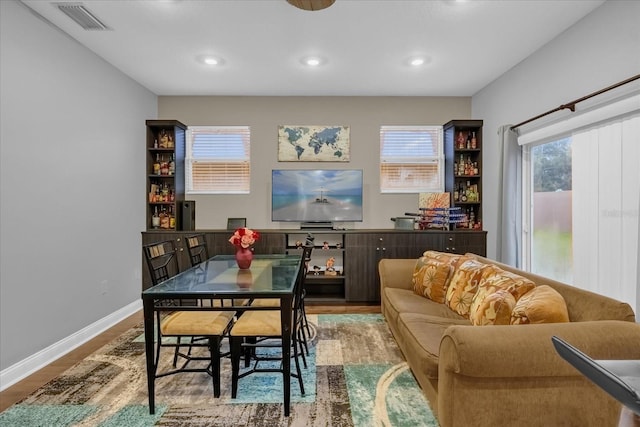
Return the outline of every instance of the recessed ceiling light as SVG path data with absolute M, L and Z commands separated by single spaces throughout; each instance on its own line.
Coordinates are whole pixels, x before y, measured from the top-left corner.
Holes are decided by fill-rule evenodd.
M 411 66 L 414 67 L 419 67 L 427 64 L 431 62 L 431 58 L 427 56 L 415 56 L 407 59 L 406 63 Z
M 216 66 L 221 65 L 225 62 L 222 58 L 210 55 L 202 55 L 197 58 L 199 62 L 203 63 L 203 64 L 211 66 Z
M 309 56 L 301 59 L 301 63 L 309 67 L 317 67 L 324 64 L 326 61 L 325 59 L 317 56 Z

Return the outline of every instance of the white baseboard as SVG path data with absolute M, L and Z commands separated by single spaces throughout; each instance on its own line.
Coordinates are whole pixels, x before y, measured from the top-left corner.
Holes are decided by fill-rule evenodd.
M 63 356 L 123 320 L 142 309 L 142 302 L 138 300 L 101 319 L 73 334 L 11 366 L 1 371 L 0 372 L 0 391 L 2 391 Z

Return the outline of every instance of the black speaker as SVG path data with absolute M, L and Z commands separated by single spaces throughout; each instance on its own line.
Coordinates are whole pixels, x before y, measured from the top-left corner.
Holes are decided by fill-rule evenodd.
M 196 201 L 188 201 L 186 200 L 181 202 L 181 218 L 182 222 L 181 226 L 181 230 L 188 231 L 196 229 L 195 224 L 195 207 Z

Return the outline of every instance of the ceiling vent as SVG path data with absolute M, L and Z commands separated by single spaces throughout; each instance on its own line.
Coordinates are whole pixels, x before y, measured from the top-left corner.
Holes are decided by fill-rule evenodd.
M 84 30 L 96 30 L 98 31 L 111 30 L 103 23 L 94 15 L 81 3 L 56 3 L 55 6 L 81 26 Z

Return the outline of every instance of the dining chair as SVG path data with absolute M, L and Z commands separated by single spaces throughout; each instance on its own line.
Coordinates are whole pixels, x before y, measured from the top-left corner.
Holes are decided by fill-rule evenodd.
M 209 258 L 208 248 L 206 240 L 205 234 L 194 234 L 196 235 L 186 236 L 187 248 L 191 264 L 191 266 L 195 266 L 203 262 Z
M 312 251 L 314 247 L 313 244 L 313 240 L 307 242 L 303 248 L 303 271 L 301 280 L 300 313 L 300 321 L 303 327 L 301 330 L 301 337 L 300 341 L 305 350 L 306 355 L 309 355 L 308 345 L 308 341 L 311 337 L 311 332 L 306 313 L 305 301 L 306 293 L 305 282 Z M 259 298 L 250 302 L 251 305 L 258 306 L 262 306 L 278 308 L 280 303 L 279 299 Z M 306 359 L 303 358 L 304 364 L 306 368 Z
M 230 332 L 232 374 L 232 398 L 237 397 L 238 380 L 256 372 L 283 372 L 282 355 L 272 355 L 259 351 L 260 348 L 281 348 L 283 335 L 280 308 L 272 310 L 247 310 L 236 320 Z M 292 315 L 291 327 L 289 330 L 296 372 L 290 375 L 298 379 L 301 395 L 305 394 L 299 358 L 302 358 L 306 368 L 306 362 L 301 342 L 302 335 L 301 306 L 303 280 L 306 270 L 303 262 L 298 271 L 293 290 Z M 281 361 L 280 368 L 268 367 L 261 367 L 260 363 L 266 361 L 277 361 Z M 240 373 L 240 359 L 244 355 L 246 371 Z M 306 248 L 303 257 L 309 253 L 312 248 Z M 254 365 L 250 367 L 252 359 Z
M 175 310 L 163 316 L 161 310 L 156 310 L 156 333 L 157 337 L 154 379 L 182 372 L 205 372 L 212 376 L 214 397 L 220 397 L 220 360 L 222 356 L 220 350 L 222 339 L 227 336 L 232 325 L 236 313 L 232 311 L 180 311 L 181 300 L 171 302 L 175 306 Z M 179 273 L 178 255 L 175 242 L 170 240 L 150 244 L 143 246 L 145 256 L 153 284 L 157 285 Z M 158 373 L 157 369 L 160 359 L 160 352 L 162 347 L 174 348 L 173 369 L 168 370 Z M 196 347 L 206 347 L 209 351 L 209 356 L 193 356 L 192 349 Z M 190 367 L 189 364 L 194 361 L 209 361 L 206 367 Z M 182 338 L 189 338 L 189 343 L 182 343 Z M 178 358 L 185 360 L 178 368 Z M 188 352 L 183 352 L 181 347 L 188 347 Z

